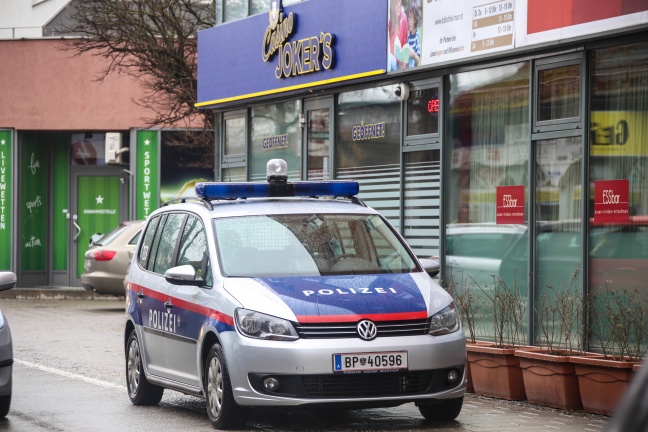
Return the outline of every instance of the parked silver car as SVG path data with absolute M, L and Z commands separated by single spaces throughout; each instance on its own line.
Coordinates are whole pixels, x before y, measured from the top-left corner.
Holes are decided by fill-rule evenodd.
M 89 291 L 93 291 L 99 294 L 125 296 L 124 279 L 127 273 L 133 251 L 139 238 L 141 231 L 144 226 L 144 220 L 124 221 L 111 232 L 95 240 L 85 255 L 84 268 L 85 273 L 81 275 L 81 281 L 84 288 Z
M 12 376 L 13 354 L 12 342 L 10 329 L 7 321 L 0 310 L 0 418 L 4 418 L 8 413 L 10 408 L 12 391 Z M 4 271 L 0 271 L 0 292 L 12 288 L 16 285 L 16 275 L 12 272 Z

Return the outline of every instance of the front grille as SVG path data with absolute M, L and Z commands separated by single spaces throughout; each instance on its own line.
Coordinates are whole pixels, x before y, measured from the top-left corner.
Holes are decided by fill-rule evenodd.
M 405 373 L 390 373 L 343 375 L 318 375 L 304 376 L 303 383 L 308 396 L 320 398 L 351 397 L 373 397 L 407 395 L 422 393 L 426 391 L 430 385 L 433 374 L 431 370 Z
M 447 380 L 448 373 L 453 370 L 462 378 L 464 365 L 458 365 L 450 368 L 430 370 L 351 374 L 341 374 L 289 375 L 252 373 L 248 375 L 249 381 L 254 389 L 260 393 L 282 397 L 313 399 L 358 398 L 372 398 L 410 396 L 442 392 L 461 385 L 462 379 L 450 384 Z M 263 380 L 268 377 L 273 377 L 279 381 L 280 387 L 278 391 L 270 391 L 264 388 Z
M 312 324 L 302 323 L 295 326 L 300 338 L 309 339 L 342 338 L 355 338 L 359 337 L 357 331 L 357 322 L 352 322 L 348 323 L 322 323 Z M 395 321 L 375 322 L 378 329 L 377 338 L 384 337 L 394 337 L 424 335 L 428 333 L 429 329 L 429 320 L 421 319 L 423 320 Z

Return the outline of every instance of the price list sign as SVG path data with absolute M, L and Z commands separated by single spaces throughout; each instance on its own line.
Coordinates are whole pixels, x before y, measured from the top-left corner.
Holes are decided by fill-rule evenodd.
M 504 0 L 473 7 L 472 16 L 472 33 L 471 52 L 477 52 L 513 46 L 514 30 L 514 4 L 512 0 Z

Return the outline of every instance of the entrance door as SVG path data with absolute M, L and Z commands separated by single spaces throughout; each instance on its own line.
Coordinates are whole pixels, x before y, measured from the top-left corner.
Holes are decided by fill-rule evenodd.
M 115 167 L 90 168 L 73 169 L 71 178 L 72 182 L 71 207 L 69 215 L 70 229 L 70 257 L 69 261 L 70 285 L 75 286 L 81 286 L 80 276 L 84 271 L 84 256 L 89 247 L 92 236 L 97 233 L 106 234 L 113 230 L 122 221 L 128 218 L 128 176 L 124 175 L 123 169 Z
M 331 173 L 333 168 L 332 159 L 332 136 L 333 124 L 331 120 L 333 100 L 332 98 L 322 98 L 324 99 L 308 100 L 305 103 L 305 118 L 306 122 L 304 142 L 306 143 L 306 166 L 304 170 L 307 180 L 327 180 L 332 178 Z

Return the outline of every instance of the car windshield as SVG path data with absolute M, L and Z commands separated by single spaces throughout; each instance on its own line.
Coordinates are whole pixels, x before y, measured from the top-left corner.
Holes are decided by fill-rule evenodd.
M 213 219 L 219 258 L 223 275 L 239 277 L 310 276 L 357 274 L 403 273 L 420 271 L 415 260 L 389 226 L 380 216 L 347 214 L 298 214 L 294 215 L 262 215 Z

